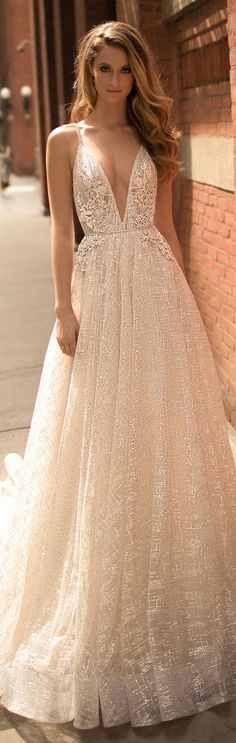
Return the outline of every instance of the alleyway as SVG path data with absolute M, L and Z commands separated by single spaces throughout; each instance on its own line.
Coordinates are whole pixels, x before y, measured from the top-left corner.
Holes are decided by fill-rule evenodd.
M 50 221 L 41 214 L 37 181 L 33 178 L 12 178 L 12 185 L 1 197 L 0 204 L 2 245 L 0 258 L 2 279 L 0 316 L 1 328 L 1 408 L 0 455 L 1 477 L 4 477 L 3 458 L 7 452 L 14 451 L 23 455 L 44 355 L 54 320 L 53 293 L 50 266 L 49 235 Z M 219 706 L 200 714 L 167 722 L 147 728 L 131 728 L 129 723 L 112 728 L 100 728 L 84 731 L 75 730 L 72 723 L 53 725 L 38 723 L 12 713 L 0 707 L 0 743 L 68 743 L 75 740 L 81 743 L 99 743 L 114 741 L 118 743 L 129 743 L 149 741 L 180 743 L 236 743 L 236 700 Z M 231 429 L 232 439 L 236 440 L 236 434 Z

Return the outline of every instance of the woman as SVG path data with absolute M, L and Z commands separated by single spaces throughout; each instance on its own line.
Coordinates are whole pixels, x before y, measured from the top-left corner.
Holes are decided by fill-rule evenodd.
M 47 169 L 52 221 L 52 264 L 55 289 L 56 320 L 45 359 L 24 460 L 17 487 L 16 509 L 2 562 L 7 569 L 0 602 L 4 612 L 1 624 L 1 703 L 11 710 L 40 721 L 61 722 L 72 719 L 76 728 L 93 728 L 99 724 L 99 706 L 105 728 L 129 721 L 137 727 L 199 712 L 236 696 L 236 471 L 229 443 L 223 405 L 213 357 L 201 317 L 185 277 L 180 247 L 172 221 L 171 183 L 179 168 L 177 154 L 179 133 L 170 123 L 170 100 L 162 90 L 149 48 L 139 32 L 126 23 L 108 22 L 92 29 L 81 42 L 71 122 L 56 129 L 48 136 Z M 73 200 L 85 234 L 73 261 Z

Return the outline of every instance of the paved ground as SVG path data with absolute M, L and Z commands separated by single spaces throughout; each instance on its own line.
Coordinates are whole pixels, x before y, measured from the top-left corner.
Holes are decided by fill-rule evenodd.
M 12 177 L 12 184 L 0 197 L 1 244 L 0 263 L 1 284 L 0 301 L 1 342 L 0 355 L 1 384 L 0 413 L 1 428 L 0 437 L 0 477 L 3 473 L 3 455 L 11 450 L 23 454 L 46 347 L 54 320 L 54 307 L 53 290 L 50 269 L 50 219 L 42 215 L 38 181 L 33 178 L 23 178 L 19 179 Z
M 91 730 L 76 730 L 72 723 L 53 725 L 41 724 L 14 714 L 0 707 L 0 743 L 19 743 L 23 740 L 27 743 L 71 743 L 75 741 L 79 743 L 145 743 L 149 741 L 157 743 L 236 743 L 236 703 L 229 702 L 193 716 L 169 721 L 157 725 L 144 728 L 131 728 L 129 723 L 111 728 L 98 727 Z
M 38 183 L 34 178 L 12 178 L 12 185 L 0 198 L 1 239 L 0 268 L 1 277 L 0 308 L 1 342 L 0 354 L 1 384 L 0 413 L 1 426 L 0 437 L 0 477 L 4 476 L 3 457 L 8 451 L 16 451 L 23 455 L 44 356 L 54 320 L 53 292 L 50 268 L 50 241 L 49 236 L 50 222 L 48 217 L 43 216 L 40 207 Z M 0 743 L 69 743 L 75 740 L 79 743 L 100 743 L 112 741 L 130 743 L 152 740 L 158 743 L 236 743 L 236 701 L 216 706 L 208 711 L 186 718 L 179 719 L 146 728 L 132 728 L 129 724 L 108 728 L 99 727 L 88 731 L 75 730 L 72 723 L 53 725 L 42 724 L 9 712 L 0 706 Z M 232 446 L 234 440 L 236 450 L 236 434 L 231 428 Z

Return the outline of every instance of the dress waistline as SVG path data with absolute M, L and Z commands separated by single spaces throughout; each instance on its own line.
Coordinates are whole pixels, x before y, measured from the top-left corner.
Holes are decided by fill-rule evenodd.
M 109 232 L 105 231 L 104 232 L 100 232 L 85 234 L 82 240 L 86 238 L 92 238 L 101 237 L 106 238 L 106 236 L 117 235 L 115 234 L 120 235 L 120 234 L 124 235 L 131 232 L 145 232 L 145 231 L 154 227 L 156 230 L 155 225 L 150 224 L 143 227 L 142 227 L 125 228 L 121 230 L 113 230 Z
M 104 246 L 107 238 L 113 236 L 125 235 L 134 232 L 139 232 L 143 237 L 146 244 L 146 238 L 149 244 L 154 248 L 157 248 L 164 254 L 166 258 L 174 260 L 174 256 L 170 247 L 164 236 L 160 233 L 158 229 L 154 224 L 151 223 L 144 226 L 125 228 L 122 230 L 115 230 L 108 232 L 97 232 L 92 234 L 84 235 L 81 241 L 75 249 L 75 262 L 77 266 L 79 266 L 82 271 L 86 269 L 89 253 L 93 252 L 96 248 Z

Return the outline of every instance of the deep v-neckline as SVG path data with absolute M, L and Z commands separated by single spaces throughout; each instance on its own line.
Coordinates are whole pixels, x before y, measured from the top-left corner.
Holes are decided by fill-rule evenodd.
M 140 144 L 135 157 L 131 168 L 128 186 L 125 207 L 123 218 L 122 219 L 120 214 L 112 187 L 108 177 L 103 167 L 93 151 L 84 143 L 83 138 L 80 131 L 81 127 L 76 123 L 77 129 L 79 132 L 79 143 L 88 154 L 93 160 L 96 164 L 100 171 L 106 183 L 112 198 L 116 214 L 122 226 L 125 224 L 129 203 L 130 192 L 136 167 L 137 162 L 140 154 L 143 148 L 143 144 L 141 142 Z

